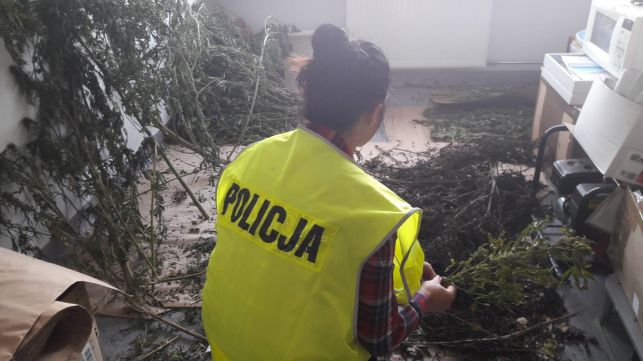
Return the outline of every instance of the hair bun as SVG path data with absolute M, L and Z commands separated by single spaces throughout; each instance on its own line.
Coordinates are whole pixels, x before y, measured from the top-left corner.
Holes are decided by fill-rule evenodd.
M 313 34 L 311 40 L 311 44 L 313 48 L 313 55 L 314 59 L 320 59 L 331 57 L 335 57 L 346 50 L 350 47 L 350 42 L 347 33 L 342 29 L 335 25 L 329 24 L 323 24 L 318 27 Z

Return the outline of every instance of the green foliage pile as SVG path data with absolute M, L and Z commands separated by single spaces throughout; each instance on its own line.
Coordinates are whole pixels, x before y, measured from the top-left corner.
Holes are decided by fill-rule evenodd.
M 165 138 L 187 147 L 203 156 L 208 167 L 218 164 L 219 144 L 235 141 L 248 142 L 292 127 L 296 97 L 287 91 L 280 77 L 285 50 L 283 28 L 271 23 L 267 26 L 265 43 L 258 45 L 254 36 L 237 27 L 222 9 L 207 10 L 203 4 L 190 5 L 183 0 L 0 0 L 0 35 L 15 64 L 10 70 L 26 100 L 36 108 L 36 116 L 22 120 L 29 137 L 26 147 L 10 145 L 0 155 L 0 233 L 12 239 L 15 250 L 38 255 L 40 240 L 51 239 L 53 244 L 64 244 L 72 250 L 78 266 L 94 275 L 134 292 L 144 279 L 154 278 L 158 266 L 155 251 L 165 234 L 162 213 L 165 205 L 158 193 L 165 183 L 161 174 L 149 174 L 150 158 L 157 152 L 164 156 L 164 146 L 151 135 L 151 126 L 160 129 Z M 153 222 L 145 222 L 140 214 L 138 182 L 141 177 L 149 178 L 156 198 L 149 212 Z M 137 152 L 129 148 L 124 124 L 130 124 L 146 137 Z M 257 83 L 255 115 L 246 119 Z M 170 121 L 167 125 L 160 122 L 163 110 L 169 111 Z M 256 51 L 266 49 L 264 58 Z
M 554 244 L 536 235 L 543 228 L 541 223 L 529 226 L 515 239 L 508 240 L 504 237 L 490 237 L 488 242 L 479 247 L 469 258 L 459 262 L 453 262 L 445 271 L 447 281 L 455 284 L 462 293 L 458 299 L 458 306 L 475 314 L 479 310 L 490 309 L 499 310 L 513 314 L 515 309 L 523 306 L 530 301 L 528 295 L 536 290 L 553 288 L 572 277 L 576 284 L 580 285 L 580 280 L 591 277 L 587 260 L 592 253 L 592 249 L 584 238 L 571 235 L 565 237 Z M 553 272 L 549 256 L 568 267 L 562 278 L 557 278 Z
M 484 86 L 461 86 L 441 87 L 432 89 L 432 104 L 424 110 L 425 119 L 420 122 L 431 126 L 431 136 L 433 141 L 452 142 L 466 142 L 490 140 L 496 140 L 498 144 L 506 143 L 509 138 L 511 144 L 527 151 L 531 151 L 531 128 L 534 112 L 532 87 L 528 85 L 522 86 L 503 84 Z
M 422 122 L 433 126 L 431 134 L 433 140 L 446 142 L 469 141 L 485 137 L 511 137 L 520 138 L 526 145 L 530 145 L 531 127 L 533 119 L 533 106 L 517 106 L 515 107 L 487 107 L 473 111 L 469 109 L 460 109 L 428 108 L 423 114 L 428 119 Z
M 365 169 L 412 205 L 423 209 L 423 214 L 419 237 L 428 258 L 438 273 L 443 273 L 453 259 L 461 261 L 467 258 L 480 246 L 487 243 L 489 235 L 496 237 L 504 234 L 508 237 L 515 237 L 533 221 L 532 216 L 543 216 L 543 211 L 539 202 L 531 196 L 531 183 L 519 172 L 520 164 L 529 162 L 533 158 L 532 154 L 516 146 L 518 141 L 512 138 L 499 140 L 486 138 L 476 142 L 447 145 L 443 148 L 426 152 L 418 162 L 409 166 L 387 163 L 379 157 L 364 164 Z M 514 164 L 515 168 L 503 168 L 501 164 Z
M 566 325 L 565 321 L 572 316 L 565 313 L 562 301 L 555 288 L 570 282 L 579 288 L 591 276 L 589 258 L 593 252 L 586 239 L 569 234 L 554 244 L 538 236 L 544 224 L 536 223 L 526 228 L 518 238 L 490 237 L 489 242 L 479 247 L 468 259 L 453 263 L 446 271 L 445 282 L 455 284 L 458 288 L 458 295 L 452 309 L 446 313 L 430 315 L 423 320 L 423 339 L 430 344 L 436 344 L 464 353 L 474 353 L 479 360 L 495 360 L 501 355 L 509 360 L 557 360 L 559 352 L 567 341 L 588 342 L 581 332 Z M 550 256 L 567 267 L 563 277 L 558 278 L 552 270 Z

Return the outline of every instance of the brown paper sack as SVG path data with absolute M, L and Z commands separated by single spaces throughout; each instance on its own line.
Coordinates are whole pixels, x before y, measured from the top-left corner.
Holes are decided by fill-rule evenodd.
M 93 315 L 98 306 L 97 300 L 89 298 L 86 294 L 100 295 L 104 298 L 118 290 L 109 284 L 72 270 L 26 256 L 0 247 L 0 360 L 32 361 L 77 360 L 91 332 Z

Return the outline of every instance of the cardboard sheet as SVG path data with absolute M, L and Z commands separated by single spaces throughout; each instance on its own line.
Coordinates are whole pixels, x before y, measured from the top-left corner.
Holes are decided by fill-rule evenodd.
M 118 290 L 107 283 L 66 268 L 29 257 L 0 247 L 0 331 L 0 361 L 9 360 L 13 357 L 17 360 L 52 360 L 71 359 L 82 350 L 90 334 L 92 325 L 92 316 L 97 306 L 97 301 L 89 299 L 84 305 L 59 301 L 78 287 L 84 287 L 91 294 L 103 299 L 106 293 L 112 293 Z
M 641 261 L 643 258 L 643 197 L 638 193 L 627 189 L 623 191 L 623 201 L 618 211 L 616 225 L 612 234 L 610 249 L 609 254 L 629 304 L 631 305 L 640 327 L 643 331 L 643 309 L 641 309 L 640 299 L 643 295 L 643 265 Z
M 607 197 L 594 211 L 585 222 L 593 227 L 610 234 L 614 232 L 618 219 L 619 210 L 622 206 L 627 191 L 623 188 L 617 188 L 617 189 L 607 196 Z
M 85 308 L 81 306 L 64 302 L 54 301 L 38 318 L 23 340 L 14 356 L 15 360 L 67 360 L 81 352 L 91 332 L 92 322 L 91 317 Z

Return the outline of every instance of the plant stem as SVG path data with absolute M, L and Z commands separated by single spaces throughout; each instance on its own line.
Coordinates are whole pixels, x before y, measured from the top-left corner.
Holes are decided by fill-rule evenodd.
M 202 271 L 200 272 L 172 277 L 153 281 L 153 282 L 148 283 L 151 285 L 155 284 L 171 282 L 179 280 L 197 277 L 199 277 L 205 274 L 206 272 L 207 271 Z
M 146 314 L 158 321 L 175 328 L 180 331 L 189 335 L 203 342 L 208 343 L 208 341 L 206 337 L 196 332 L 186 328 L 182 326 L 171 320 L 169 320 L 157 314 L 142 307 L 136 306 L 130 303 L 128 306 L 135 311 Z
M 135 359 L 135 361 L 141 361 L 146 359 L 161 351 L 166 347 L 180 338 L 180 336 L 175 336 L 175 337 L 165 342 L 146 354 L 140 356 Z
M 534 330 L 548 325 L 554 323 L 570 318 L 578 314 L 576 313 L 571 313 L 560 317 L 539 323 L 533 326 L 527 328 L 523 330 L 518 331 L 508 334 L 500 336 L 483 338 L 473 339 L 467 339 L 450 341 L 436 342 L 431 342 L 432 345 L 442 345 L 446 346 L 464 344 L 486 343 L 489 342 L 505 341 L 525 334 Z
M 154 227 L 154 209 L 156 193 L 157 184 L 156 183 L 156 172 L 157 158 L 158 156 L 157 151 L 158 145 L 155 141 L 154 146 L 154 155 L 152 161 L 153 161 L 151 181 L 151 191 L 150 214 L 150 247 L 151 255 L 152 271 L 152 275 L 153 279 L 157 279 L 156 264 L 156 250 L 155 245 L 156 239 L 156 235 Z
M 268 40 L 271 34 L 268 30 L 268 26 L 267 25 L 270 18 L 269 16 L 265 21 L 265 34 L 261 50 L 261 53 L 258 61 L 256 73 L 256 79 L 253 94 L 252 101 L 245 121 L 240 134 L 237 141 L 235 145 L 229 153 L 228 152 L 227 161 L 230 162 L 232 156 L 238 148 L 240 144 L 243 140 L 245 133 L 254 113 L 255 106 L 259 88 L 261 76 L 261 72 L 264 68 L 263 67 L 263 61 Z
M 162 147 L 159 150 L 162 157 L 172 172 L 190 197 L 194 204 L 199 210 L 204 220 L 207 220 L 211 217 L 203 207 L 197 198 L 189 187 L 182 178 L 171 162 L 168 158 L 165 152 Z

